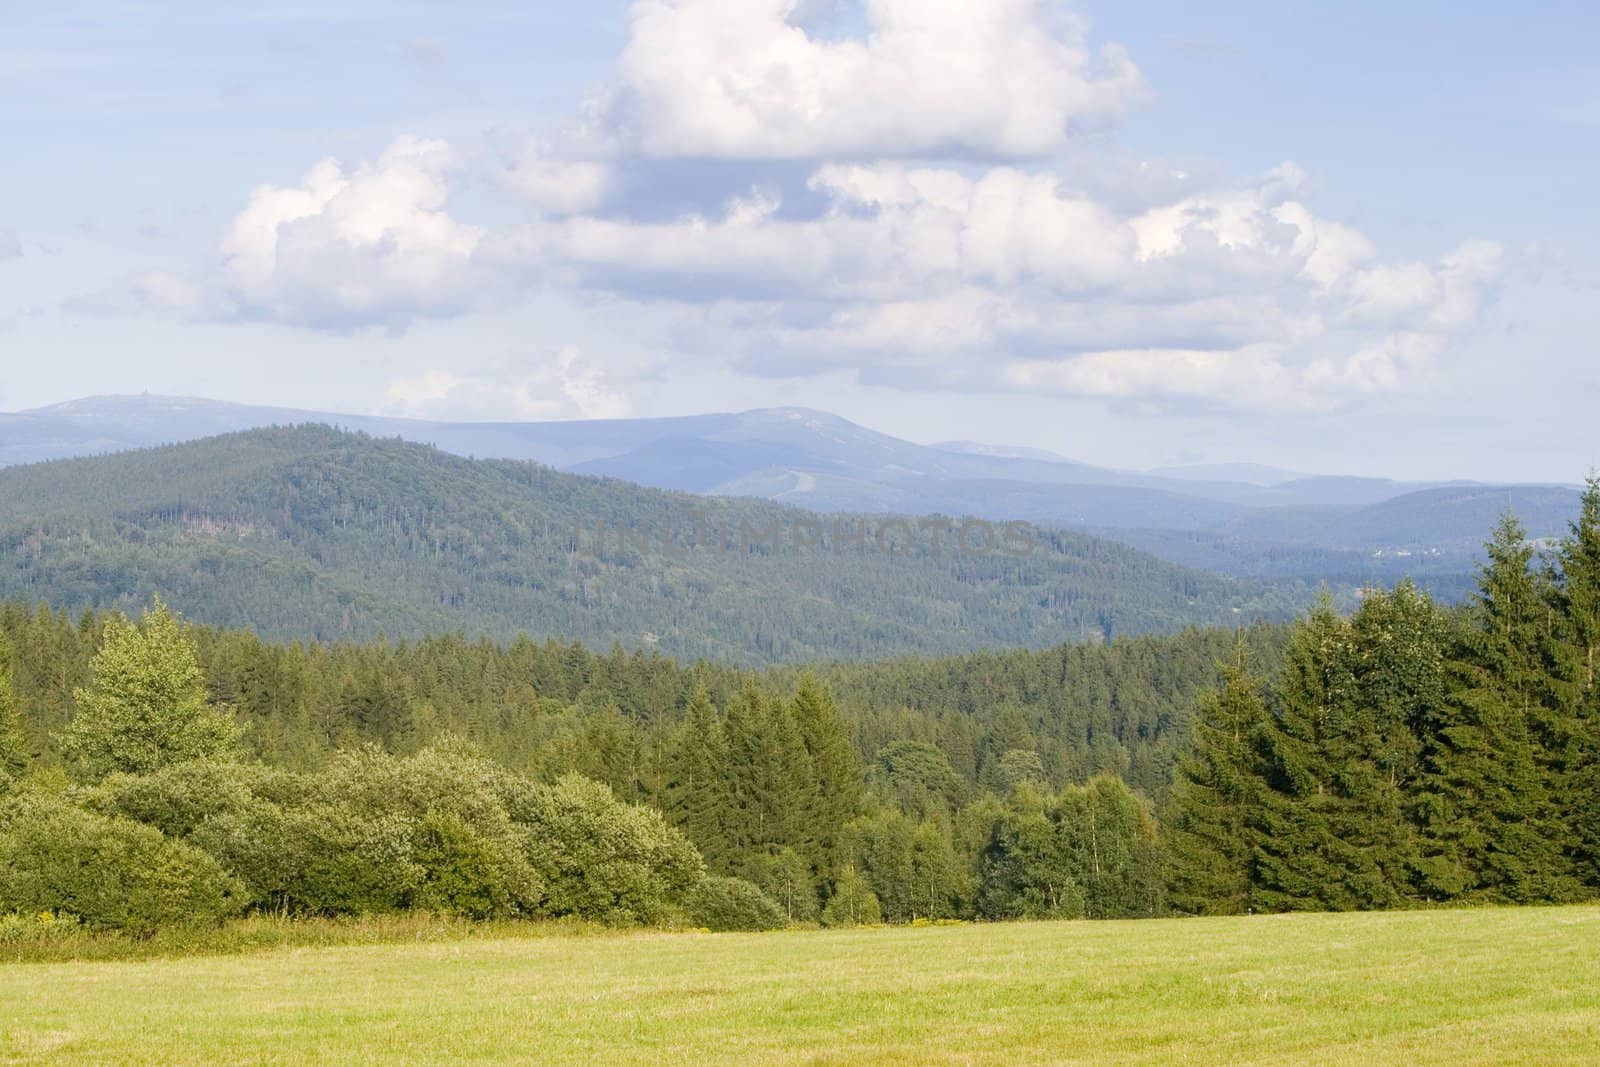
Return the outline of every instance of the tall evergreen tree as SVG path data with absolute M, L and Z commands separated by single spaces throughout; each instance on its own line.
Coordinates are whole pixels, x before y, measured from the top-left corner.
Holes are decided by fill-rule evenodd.
M 1350 888 L 1357 907 L 1391 907 L 1417 902 L 1422 895 L 1418 885 L 1422 848 L 1414 818 L 1414 801 L 1422 776 L 1423 737 L 1445 704 L 1448 687 L 1446 666 L 1451 632 L 1447 619 L 1428 595 L 1406 580 L 1390 592 L 1371 591 L 1349 621 L 1352 692 L 1339 721 L 1335 748 L 1341 754 L 1332 769 L 1336 798 L 1332 811 L 1335 833 L 1361 855 Z
M 810 763 L 814 785 L 812 827 L 818 854 L 818 871 L 824 872 L 836 869 L 838 862 L 838 838 L 844 827 L 860 810 L 863 797 L 863 777 L 860 760 L 850 740 L 849 732 L 831 695 L 818 684 L 814 676 L 807 674 L 800 680 L 792 704 L 792 715 Z
M 1180 766 L 1169 809 L 1165 831 L 1170 902 L 1177 911 L 1192 914 L 1235 914 L 1247 911 L 1254 864 L 1254 846 L 1252 825 L 1261 788 L 1254 743 L 1268 716 L 1260 681 L 1246 672 L 1241 651 L 1236 662 L 1225 669 L 1221 689 L 1203 695 L 1192 725 L 1193 752 Z
M 1554 734 L 1553 592 L 1532 566 L 1534 550 L 1517 520 L 1508 512 L 1494 530 L 1467 624 L 1452 664 L 1454 693 L 1428 736 L 1424 758 L 1427 780 L 1420 807 L 1424 839 L 1424 891 L 1434 897 L 1513 902 L 1560 900 L 1577 895 L 1577 885 L 1560 847 L 1559 809 L 1551 790 L 1555 761 L 1549 744 Z
M 799 732 L 786 702 L 767 698 L 749 680 L 727 707 L 723 725 L 727 741 L 730 802 L 728 810 L 728 846 L 737 854 L 745 856 L 792 847 L 803 854 L 814 855 L 815 839 L 807 820 L 814 794 L 812 768 Z
M 1285 664 L 1273 692 L 1272 712 L 1261 734 L 1263 785 L 1257 808 L 1256 882 L 1252 892 L 1253 905 L 1262 910 L 1342 910 L 1360 906 L 1347 890 L 1351 877 L 1371 874 L 1351 871 L 1362 859 L 1336 835 L 1338 794 L 1333 779 L 1340 762 L 1350 756 L 1339 743 L 1342 717 L 1347 714 L 1355 683 L 1350 673 L 1349 629 L 1326 598 L 1294 630 Z
M 1277 690 L 1274 711 L 1262 736 L 1266 790 L 1261 799 L 1257 902 L 1270 909 L 1317 907 L 1341 910 L 1395 907 L 1416 899 L 1420 846 L 1411 817 L 1411 804 L 1421 772 L 1422 730 L 1444 702 L 1447 623 L 1431 600 L 1408 581 L 1391 592 L 1371 591 L 1353 617 L 1340 620 L 1325 602 L 1296 632 Z
M 1560 637 L 1557 645 L 1560 707 L 1567 732 L 1562 764 L 1564 779 L 1556 798 L 1559 819 L 1571 829 L 1570 851 L 1579 877 L 1590 890 L 1600 889 L 1600 475 L 1589 476 L 1580 513 L 1559 548 L 1553 585 Z
M 732 857 L 728 846 L 730 793 L 729 788 L 730 767 L 726 739 L 707 690 L 697 687 L 689 703 L 684 720 L 672 737 L 664 753 L 662 806 L 672 822 L 697 845 L 713 873 L 731 874 Z

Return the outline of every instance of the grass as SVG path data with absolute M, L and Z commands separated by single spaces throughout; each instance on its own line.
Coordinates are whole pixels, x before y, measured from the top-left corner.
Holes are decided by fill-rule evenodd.
M 597 937 L 502 938 L 284 949 L 228 956 L 113 962 L 35 963 L 0 966 L 0 1061 L 23 1063 L 156 1063 L 923 1064 L 1015 1063 L 1506 1064 L 1600 1063 L 1600 909 L 1585 907 L 1131 922 L 994 925 L 740 935 L 645 933 Z
M 218 927 L 166 929 L 147 937 L 92 931 L 80 926 L 62 928 L 45 913 L 36 924 L 27 916 L 0 916 L 0 965 L 21 963 L 135 960 L 241 954 L 295 948 L 334 947 L 588 936 L 621 936 L 616 929 L 578 920 L 512 921 L 478 922 L 462 918 L 409 912 L 349 918 L 288 918 L 256 916 L 230 921 Z M 21 929 L 8 928 L 8 921 L 21 920 Z

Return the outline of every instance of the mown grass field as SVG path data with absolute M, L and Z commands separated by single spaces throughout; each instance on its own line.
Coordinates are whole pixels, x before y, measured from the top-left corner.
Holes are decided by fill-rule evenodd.
M 907 1064 L 1025 1063 L 1518 1064 L 1600 1063 L 1600 908 L 1553 908 L 1195 920 L 893 928 L 755 935 L 635 934 L 281 949 L 240 955 L 119 962 L 10 964 L 0 968 L 0 1060 L 23 1063 L 174 1063 Z

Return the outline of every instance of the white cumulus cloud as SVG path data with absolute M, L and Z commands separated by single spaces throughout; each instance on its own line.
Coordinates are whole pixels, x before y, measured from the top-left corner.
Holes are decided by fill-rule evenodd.
M 1048 169 L 995 166 L 972 175 L 955 168 L 881 163 L 820 165 L 808 184 L 829 206 L 811 217 L 791 217 L 770 191 L 732 200 L 718 213 L 657 222 L 583 216 L 530 224 L 507 244 L 512 259 L 572 272 L 581 288 L 642 301 L 670 299 L 692 306 L 741 307 L 719 320 L 724 345 L 731 337 L 749 369 L 785 377 L 855 366 L 882 380 L 1173 402 L 1192 400 L 1243 410 L 1324 409 L 1423 383 L 1452 336 L 1471 327 L 1498 272 L 1498 247 L 1471 242 L 1436 263 L 1383 263 L 1373 242 L 1353 227 L 1321 218 L 1303 201 L 1305 179 L 1293 166 L 1278 167 L 1251 184 L 1172 190 L 1138 206 L 1113 206 Z
M 1460 337 L 1475 327 L 1503 269 L 1498 245 L 1471 241 L 1432 261 L 1393 257 L 1355 226 L 1317 214 L 1308 176 L 1290 162 L 1246 182 L 1156 162 L 1063 155 L 1079 130 L 1113 121 L 1146 93 L 1138 68 L 1117 48 L 1091 46 L 1086 23 L 1052 0 L 852 0 L 865 22 L 856 33 L 822 34 L 809 22 L 819 5 L 795 0 L 634 0 L 627 42 L 608 87 L 556 133 L 533 138 L 494 175 L 528 209 L 518 222 L 477 227 L 450 214 L 450 184 L 461 156 L 445 142 L 404 136 L 369 164 L 317 163 L 297 186 L 257 188 L 222 239 L 220 290 L 152 275 L 142 293 L 193 314 L 199 305 L 311 327 L 402 326 L 416 317 L 465 314 L 520 289 L 554 288 L 617 323 L 650 322 L 643 346 L 722 355 L 736 370 L 782 378 L 852 371 L 865 380 L 917 389 L 1005 390 L 1087 396 L 1144 406 L 1189 404 L 1246 411 L 1326 410 L 1428 385 Z M 528 370 L 480 375 L 440 370 L 394 382 L 390 399 L 401 411 L 598 415 L 626 410 L 621 388 L 582 357 L 569 351 Z
M 619 63 L 615 105 L 625 138 L 644 155 L 725 158 L 880 158 L 963 154 L 994 158 L 1039 158 L 1061 149 L 1074 127 L 1113 120 L 1144 95 L 1145 84 L 1136 66 L 1119 48 L 1091 49 L 1084 24 L 1047 0 L 865 0 L 867 35 L 835 41 L 810 35 L 800 21 L 797 0 L 638 0 L 631 9 L 629 40 Z
M 473 258 L 485 231 L 453 219 L 446 210 L 449 193 L 448 176 L 458 165 L 455 151 L 445 142 L 406 136 L 395 140 L 374 162 L 348 167 L 330 157 L 314 165 L 298 187 L 258 187 L 225 233 L 220 248 L 225 295 L 243 315 L 314 325 L 402 324 L 415 317 L 452 314 L 474 306 L 484 292 Z

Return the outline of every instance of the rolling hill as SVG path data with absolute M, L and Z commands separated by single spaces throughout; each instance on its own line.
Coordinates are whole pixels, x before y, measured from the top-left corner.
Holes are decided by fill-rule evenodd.
M 431 447 L 308 426 L 250 431 L 162 448 L 0 469 L 0 595 L 47 600 L 62 606 L 137 606 L 158 590 L 197 620 L 259 629 L 267 637 L 324 639 L 413 636 L 446 629 L 503 637 L 523 632 L 742 663 L 961 651 L 997 645 L 1041 647 L 1067 640 L 1284 616 L 1307 600 L 1306 586 L 1275 587 L 1185 570 L 1123 546 L 1078 533 L 1041 530 L 1026 552 L 965 553 L 934 545 L 926 527 L 884 542 L 801 545 L 798 523 L 832 530 L 831 520 L 766 502 L 694 497 L 512 461 L 465 459 Z M 850 517 L 837 530 L 886 529 L 875 520 Z M 775 523 L 782 537 L 775 543 L 733 532 L 768 533 Z M 721 551 L 707 530 L 725 530 Z
M 790 408 L 672 418 L 530 423 L 447 423 L 245 406 L 205 400 L 146 396 L 93 398 L 0 417 L 0 465 L 112 452 L 268 426 L 316 423 L 428 444 L 457 456 L 534 461 L 574 473 L 606 476 L 657 488 L 718 497 L 752 498 L 817 512 L 956 514 L 1074 529 L 1134 545 L 1173 563 L 1243 577 L 1357 585 L 1417 577 L 1448 598 L 1467 587 L 1484 535 L 1504 505 L 1516 507 L 1535 538 L 1559 536 L 1577 508 L 1577 490 L 1561 486 L 1491 486 L 1473 483 L 1404 483 L 1378 478 L 1311 476 L 1254 464 L 1226 464 L 1137 472 L 1095 467 L 1039 450 L 956 442 L 925 446 L 885 435 L 822 412 Z

